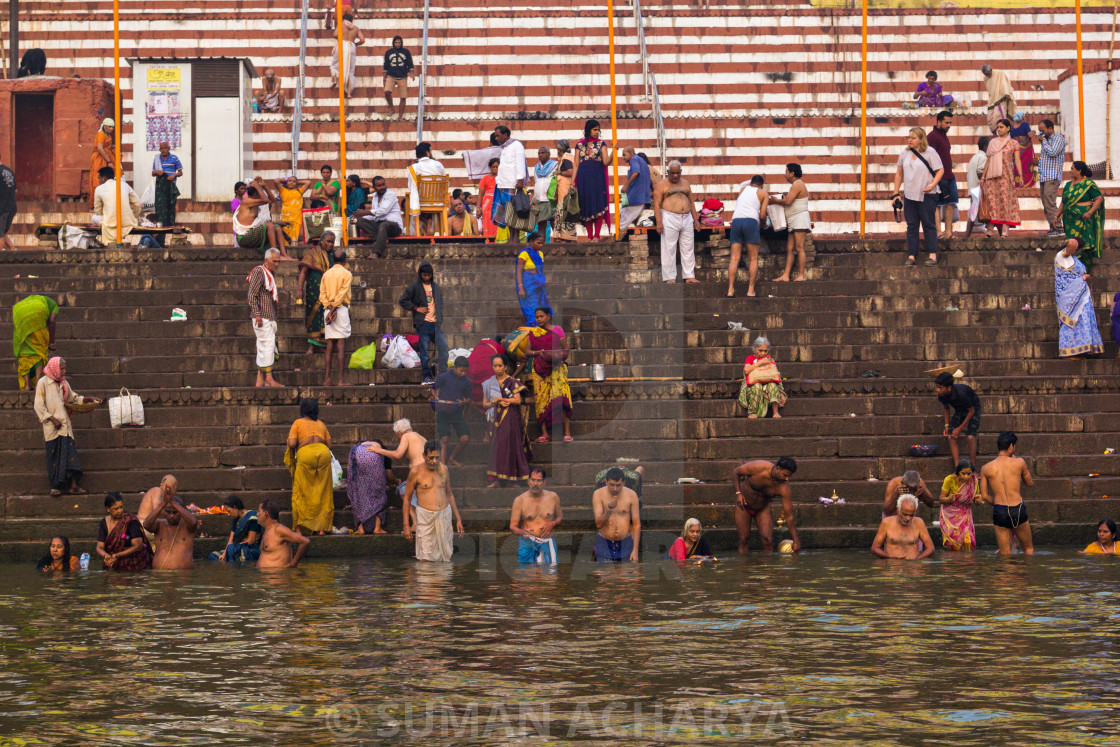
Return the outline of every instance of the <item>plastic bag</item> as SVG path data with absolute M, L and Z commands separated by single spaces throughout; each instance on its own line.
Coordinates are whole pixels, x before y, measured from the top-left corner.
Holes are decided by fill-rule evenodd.
M 343 471 L 341 465 L 332 453 L 331 458 L 331 470 L 332 484 L 335 489 L 341 487 L 343 480 Z
M 403 368 L 410 369 L 420 366 L 420 359 L 418 354 L 409 344 L 406 338 L 402 336 L 395 336 L 389 343 L 382 359 L 383 365 L 387 368 Z
M 348 365 L 348 369 L 358 369 L 371 370 L 376 362 L 378 343 L 372 343 L 354 351 L 351 356 Z
M 155 202 L 156 178 L 153 178 L 147 185 L 140 199 L 141 207 L 145 212 L 154 210 Z
M 456 359 L 459 357 L 469 358 L 474 349 L 457 348 L 449 350 L 447 365 L 447 370 L 453 367 Z

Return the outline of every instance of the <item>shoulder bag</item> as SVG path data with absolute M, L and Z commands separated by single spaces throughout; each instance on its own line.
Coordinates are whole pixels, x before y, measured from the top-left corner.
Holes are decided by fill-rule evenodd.
M 907 149 L 914 154 L 924 164 L 932 177 L 936 172 L 922 155 L 912 148 Z M 941 199 L 949 199 L 949 194 L 947 189 L 939 180 L 938 185 L 938 193 Z

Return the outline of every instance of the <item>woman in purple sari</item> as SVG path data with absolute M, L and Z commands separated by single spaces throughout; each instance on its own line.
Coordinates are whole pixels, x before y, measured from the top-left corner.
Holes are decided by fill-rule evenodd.
M 387 490 L 396 481 L 392 473 L 390 460 L 372 450 L 373 445 L 384 448 L 379 440 L 366 440 L 354 445 L 349 454 L 347 477 L 347 493 L 352 506 L 356 534 L 385 534 L 390 505 Z
M 590 238 L 598 240 L 604 220 L 609 233 L 611 226 L 607 181 L 607 172 L 612 152 L 609 144 L 600 139 L 600 123 L 592 118 L 585 123 L 584 136 L 576 145 L 575 169 L 573 180 L 579 199 L 581 218 Z
M 529 463 L 533 456 L 526 432 L 528 410 L 522 408 L 522 395 L 529 390 L 507 372 L 504 356 L 496 355 L 490 360 L 499 388 L 499 397 L 483 401 L 483 407 L 494 407 L 494 433 L 491 439 L 487 473 L 490 488 L 502 484 L 524 480 L 529 477 Z
M 942 86 L 937 82 L 938 76 L 935 70 L 926 73 L 926 80 L 917 87 L 914 97 L 919 107 L 946 107 L 951 105 L 954 99 L 951 95 L 943 94 Z

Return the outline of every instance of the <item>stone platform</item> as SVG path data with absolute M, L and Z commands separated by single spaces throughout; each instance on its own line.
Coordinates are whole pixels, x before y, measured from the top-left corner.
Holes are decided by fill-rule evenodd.
M 792 487 L 805 546 L 866 546 L 877 524 L 886 480 L 909 468 L 920 470 L 934 492 L 952 468 L 928 369 L 956 361 L 983 399 L 981 463 L 995 455 L 995 434 L 1013 428 L 1037 483 L 1026 495 L 1039 542 L 1088 543 L 1094 522 L 1120 510 L 1120 457 L 1103 454 L 1120 443 L 1120 364 L 1113 340 L 1100 360 L 1058 360 L 1051 263 L 1057 242 L 1018 238 L 953 243 L 937 268 L 905 268 L 899 242 L 818 240 L 808 283 L 771 283 L 785 257 L 763 256 L 758 298 L 725 299 L 726 269 L 703 262 L 700 285 L 664 285 L 638 245 L 587 244 L 545 247 L 550 296 L 570 340 L 575 443 L 533 445 L 565 507 L 565 531 L 593 531 L 590 503 L 594 474 L 620 457 L 638 458 L 647 467 L 642 520 L 647 531 L 678 532 L 686 517 L 699 517 L 723 547 L 732 545 L 730 470 L 745 459 L 795 456 L 800 466 Z M 7 356 L 9 389 L 0 398 L 0 558 L 39 557 L 51 534 L 68 534 L 76 551 L 91 550 L 106 491 L 121 491 L 129 508 L 168 471 L 180 477 L 183 500 L 209 507 L 232 492 L 252 506 L 265 497 L 290 506 L 290 479 L 282 463 L 283 443 L 302 396 L 317 396 L 340 463 L 358 438 L 390 439 L 390 423 L 406 416 L 425 437 L 434 434 L 434 419 L 418 370 L 354 371 L 349 388 L 321 388 L 321 357 L 305 358 L 301 308 L 292 305 L 298 273 L 293 262 L 280 268 L 280 390 L 255 390 L 245 278 L 257 260 L 239 248 L 104 252 L 25 251 L 0 255 L 0 308 L 34 292 L 59 299 L 58 352 L 68 360 L 68 380 L 79 393 L 110 397 L 124 386 L 144 400 L 148 426 L 143 429 L 111 430 L 105 408 L 74 418 L 89 496 L 48 498 L 41 432 L 31 411 L 31 393 L 15 392 L 15 361 Z M 446 298 L 445 330 L 454 349 L 517 327 L 520 316 L 513 290 L 513 251 L 503 245 L 468 246 L 397 246 L 385 261 L 356 260 L 351 350 L 386 333 L 410 333 L 410 321 L 395 302 L 423 258 L 433 261 Z M 486 446 L 476 437 L 452 479 L 465 523 L 477 542 L 505 529 L 515 489 L 484 489 Z M 782 420 L 747 420 L 736 402 L 742 359 L 756 334 L 769 336 L 790 397 Z M 316 556 L 405 552 L 402 538 L 329 538 L 316 542 Z M 1120 279 L 1110 248 L 1091 281 L 1100 324 L 1107 336 L 1108 309 Z M 907 449 L 914 443 L 939 443 L 942 456 L 912 460 Z M 205 533 L 215 539 L 229 531 L 225 516 L 204 516 Z M 345 491 L 336 491 L 336 526 L 351 526 Z M 586 365 L 606 364 L 608 382 L 589 383 Z M 816 501 L 835 490 L 848 504 L 827 508 Z M 175 306 L 187 311 L 187 322 L 168 322 Z M 989 545 L 987 511 L 975 514 Z M 4 312 L 2 334 L 10 333 L 10 312 Z M 699 478 L 700 484 L 677 484 L 680 477 Z

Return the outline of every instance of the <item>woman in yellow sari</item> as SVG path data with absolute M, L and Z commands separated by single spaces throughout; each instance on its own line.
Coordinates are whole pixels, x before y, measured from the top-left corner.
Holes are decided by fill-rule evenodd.
M 115 167 L 115 140 L 114 136 L 115 124 L 114 120 L 110 118 L 105 118 L 95 137 L 94 149 L 91 155 L 90 178 L 90 207 L 92 211 L 94 204 L 94 192 L 100 184 L 98 173 L 101 168 L 108 167 Z
M 972 513 L 972 503 L 982 501 L 979 489 L 979 477 L 975 472 L 971 461 L 966 458 L 959 461 L 954 473 L 945 478 L 940 495 L 940 525 L 944 550 L 969 551 L 976 549 L 976 533 Z
M 542 306 L 536 309 L 535 315 L 537 326 L 530 330 L 529 349 L 527 356 L 532 359 L 531 379 L 533 383 L 536 417 L 543 434 L 536 441 L 549 442 L 550 433 L 558 421 L 562 421 L 564 442 L 571 442 L 570 423 L 572 413 L 570 389 L 567 372 L 568 345 L 562 329 L 551 322 L 552 316 L 550 309 Z
M 304 398 L 300 404 L 300 418 L 294 422 L 289 433 L 284 461 L 293 478 L 292 497 L 292 528 L 301 534 L 310 533 L 322 535 L 332 530 L 334 506 L 331 466 L 330 435 L 324 424 L 318 420 L 319 408 L 316 398 Z
M 1085 244 L 1078 257 L 1086 269 L 1086 273 L 1091 273 L 1094 259 L 1102 256 L 1105 216 L 1103 195 L 1092 179 L 1093 172 L 1083 161 L 1075 161 L 1072 166 L 1072 179 L 1064 186 L 1062 196 L 1062 217 L 1064 230 L 1068 238 L 1081 238 Z
M 304 204 L 304 193 L 313 185 L 313 180 L 298 180 L 295 175 L 291 175 L 282 180 L 277 180 L 275 186 L 281 202 L 281 213 L 282 229 L 291 244 L 298 244 L 302 228 L 302 215 Z
M 49 352 L 55 348 L 55 321 L 59 308 L 55 301 L 43 295 L 32 295 L 16 303 L 13 307 L 13 323 L 14 327 L 13 348 L 18 367 L 17 372 L 20 390 L 33 390 L 41 369 L 49 360 Z

